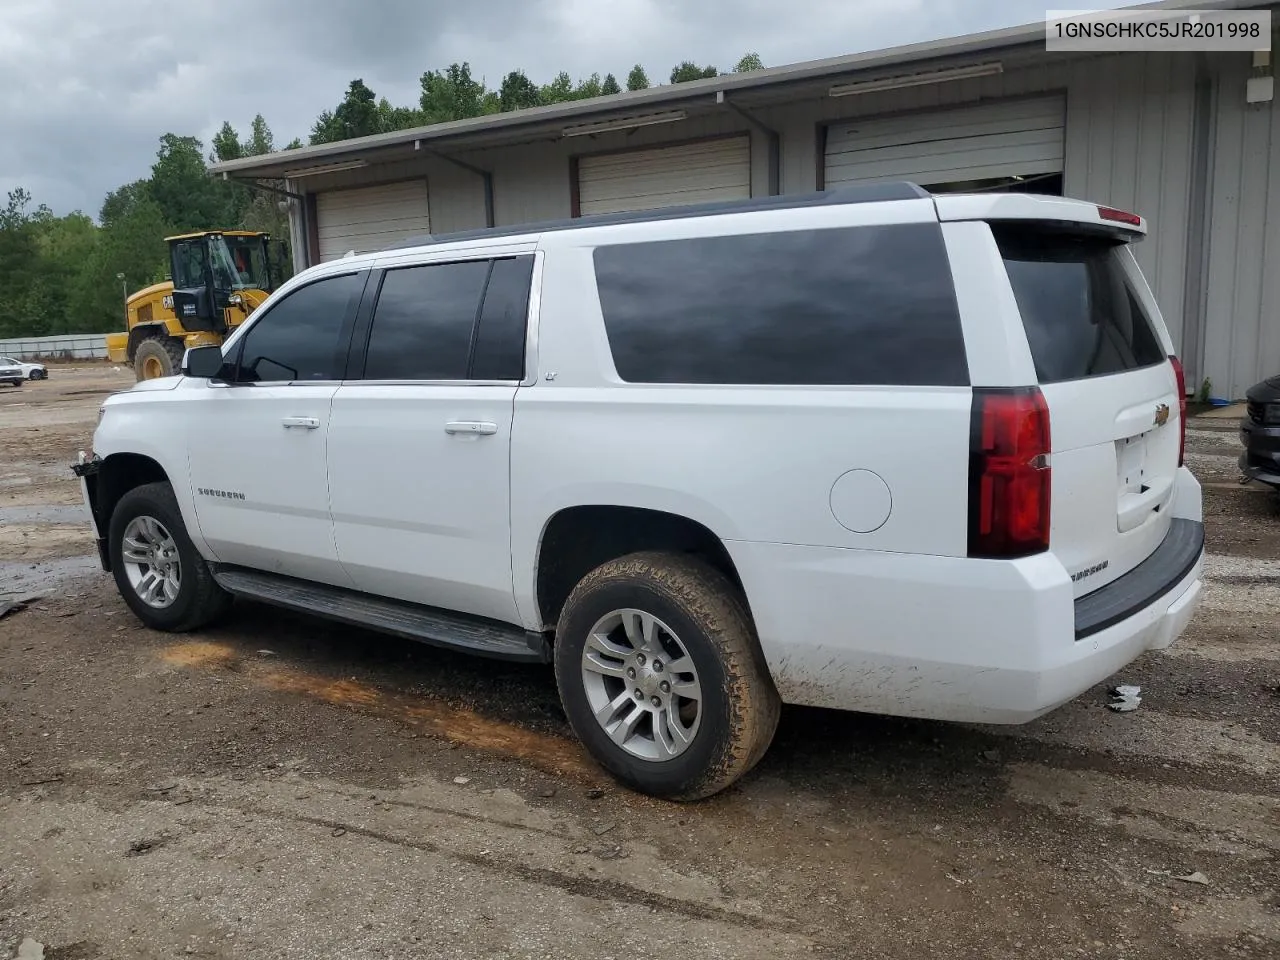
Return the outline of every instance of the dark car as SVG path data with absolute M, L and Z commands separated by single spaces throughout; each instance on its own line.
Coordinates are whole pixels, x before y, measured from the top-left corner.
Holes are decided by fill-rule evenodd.
M 1239 460 L 1240 469 L 1245 476 L 1280 489 L 1280 376 L 1274 376 L 1255 385 L 1246 392 L 1247 409 L 1240 425 L 1240 436 L 1245 449 Z

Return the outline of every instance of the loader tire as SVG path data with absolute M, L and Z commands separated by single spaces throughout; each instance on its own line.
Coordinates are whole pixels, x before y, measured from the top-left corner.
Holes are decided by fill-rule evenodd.
M 180 373 L 185 350 L 184 344 L 180 340 L 170 337 L 150 337 L 140 342 L 135 353 L 134 366 L 137 381 L 177 375 Z

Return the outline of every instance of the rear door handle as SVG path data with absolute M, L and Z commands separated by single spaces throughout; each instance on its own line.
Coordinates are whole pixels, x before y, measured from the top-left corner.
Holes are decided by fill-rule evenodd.
M 318 418 L 310 417 L 284 417 L 281 422 L 285 428 L 301 428 L 310 430 L 319 428 L 320 422 Z
M 450 421 L 445 424 L 445 433 L 452 435 L 458 434 L 467 435 L 480 435 L 485 436 L 497 434 L 497 424 L 489 421 Z

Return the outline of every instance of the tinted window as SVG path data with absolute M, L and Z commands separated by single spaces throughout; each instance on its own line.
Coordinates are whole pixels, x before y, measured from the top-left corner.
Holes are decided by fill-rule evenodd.
M 344 323 L 354 308 L 365 284 L 366 274 L 360 273 L 327 278 L 297 289 L 271 308 L 246 332 L 240 357 L 240 381 L 312 381 L 340 379 L 347 345 L 342 339 Z
M 364 375 L 366 379 L 419 380 L 453 380 L 466 378 L 473 330 L 489 268 L 488 260 L 401 268 L 386 272 L 373 317 Z
M 1126 279 L 1118 257 L 1119 243 L 1104 237 L 1071 235 L 1025 227 L 998 225 L 993 228 L 1020 311 L 1038 377 L 1043 384 L 1127 371 L 1164 362 L 1166 357 L 1149 319 Z
M 527 318 L 533 260 L 532 255 L 516 258 L 495 260 L 486 289 L 480 319 L 476 332 L 470 378 L 480 380 L 518 380 L 523 378 Z
M 936 224 L 905 224 L 665 241 L 597 248 L 594 254 L 598 287 L 608 338 L 619 375 L 631 382 L 786 384 L 968 384 L 962 331 L 940 230 Z

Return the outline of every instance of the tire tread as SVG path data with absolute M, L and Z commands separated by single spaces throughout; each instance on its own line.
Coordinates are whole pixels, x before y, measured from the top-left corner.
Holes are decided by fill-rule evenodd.
M 766 753 L 777 727 L 782 705 L 764 660 L 752 619 L 740 592 L 724 574 L 694 557 L 663 551 L 643 551 L 608 561 L 587 574 L 573 589 L 559 618 L 562 626 L 575 606 L 589 595 L 606 586 L 642 582 L 664 595 L 669 601 L 684 608 L 712 641 L 724 669 L 730 726 L 724 749 L 718 752 L 704 771 L 667 798 L 685 801 L 698 800 L 721 791 L 751 770 Z

